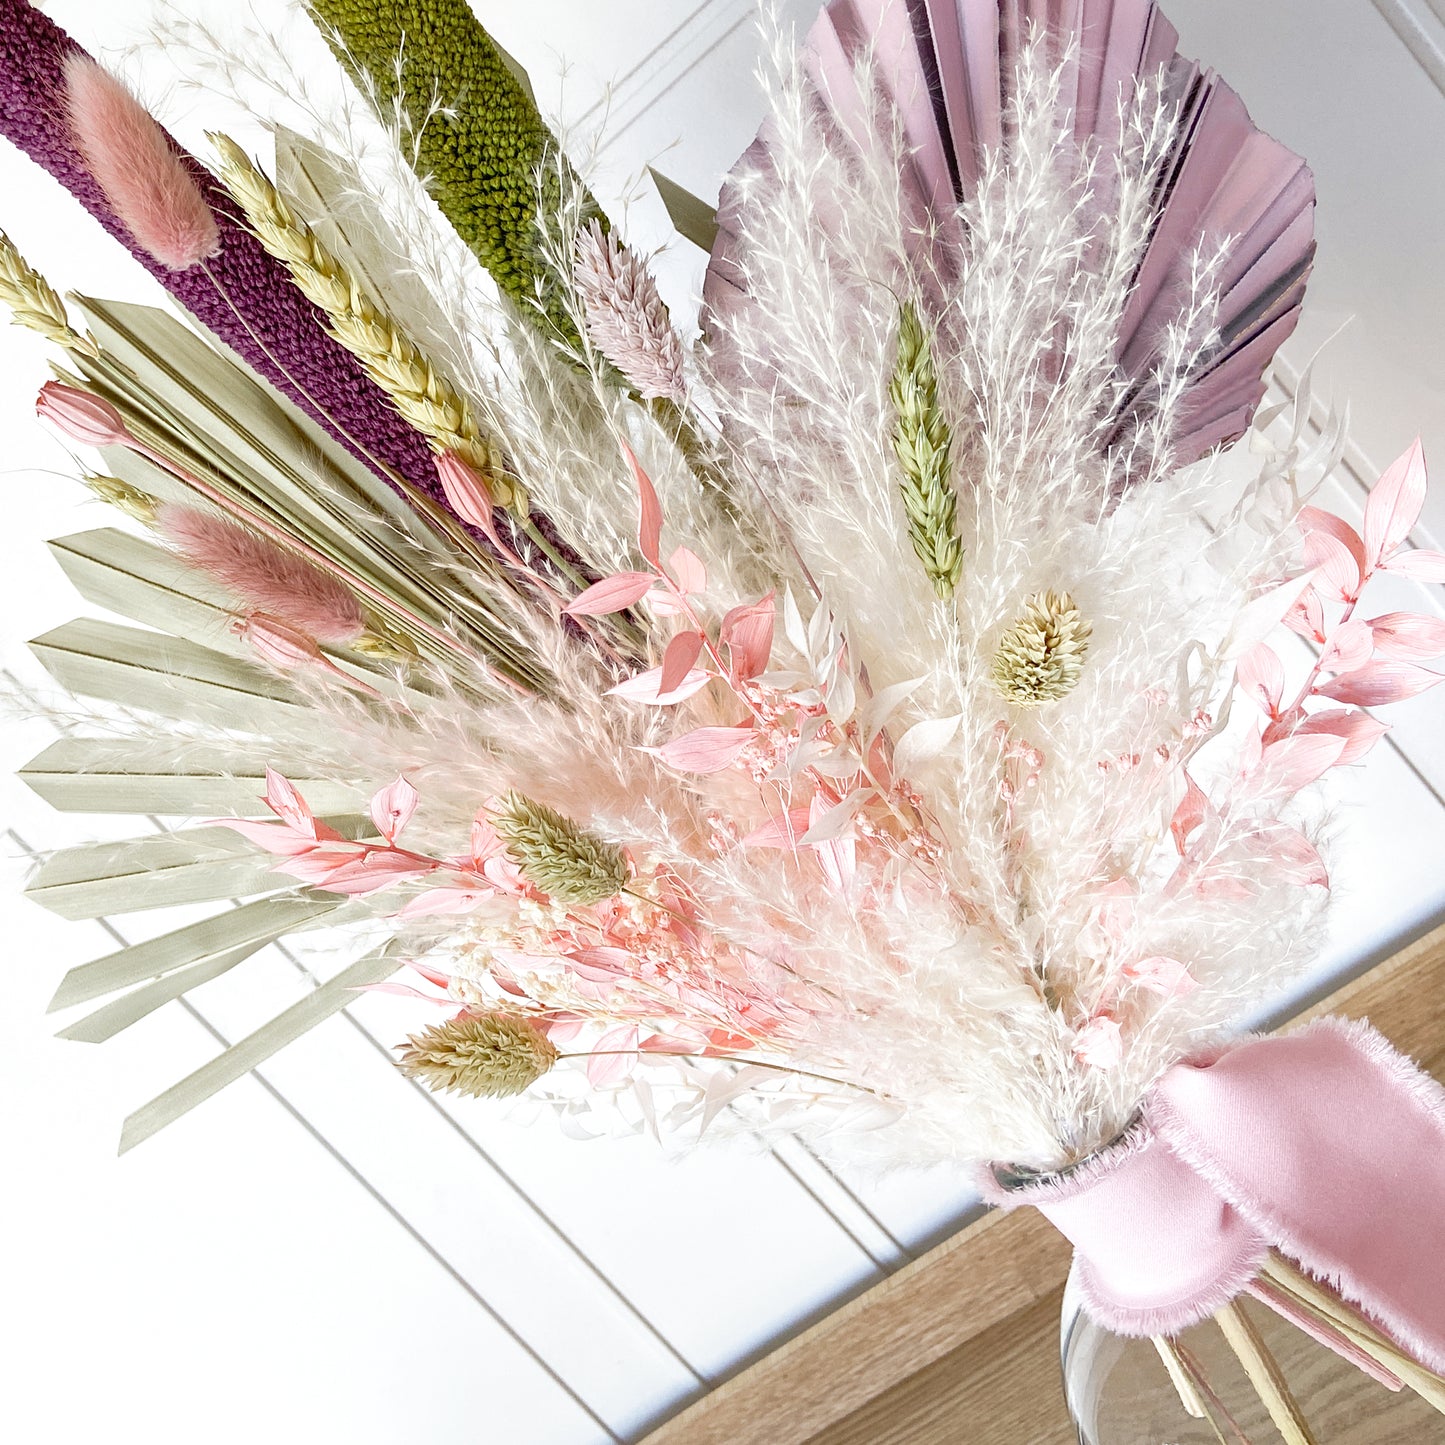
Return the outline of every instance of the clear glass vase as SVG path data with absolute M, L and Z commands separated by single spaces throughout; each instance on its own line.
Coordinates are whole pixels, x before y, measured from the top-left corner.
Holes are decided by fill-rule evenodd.
M 1191 1418 L 1154 1343 L 1146 1339 L 1124 1339 L 1098 1326 L 1082 1310 L 1072 1277 L 1063 1302 L 1061 1352 L 1067 1402 L 1083 1445 L 1277 1445 L 1282 1437 L 1215 1320 L 1185 1331 L 1174 1343 L 1206 1386 L 1201 1395 L 1208 1417 Z M 1281 1372 L 1317 1445 L 1445 1445 L 1445 1417 L 1412 1390 L 1391 1391 L 1251 1298 L 1239 1302 Z

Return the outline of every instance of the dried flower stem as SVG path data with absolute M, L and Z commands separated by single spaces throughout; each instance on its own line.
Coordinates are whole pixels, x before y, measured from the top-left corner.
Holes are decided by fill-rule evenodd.
M 770 1061 L 732 1054 L 713 1054 L 706 1056 L 710 1061 L 762 1068 L 872 1094 L 878 1097 L 888 1097 L 880 1091 L 853 1081 Z M 698 1059 L 698 1054 L 679 1051 L 654 1050 L 655 1049 L 597 1050 L 571 1054 L 559 1054 L 559 1059 L 585 1059 L 617 1056 Z
M 300 291 L 329 317 L 329 333 L 359 360 L 369 377 L 386 393 L 400 414 L 432 443 L 437 452 L 451 450 L 483 477 L 495 502 L 516 515 L 520 529 L 562 574 L 581 586 L 587 582 L 530 518 L 526 492 L 508 471 L 495 441 L 483 435 L 464 396 L 455 390 L 393 318 L 369 299 L 347 267 L 319 240 L 306 222 L 296 216 L 274 185 L 228 136 L 210 135 L 221 157 L 221 178 L 266 251 L 287 266 Z
M 1173 1340 L 1169 1337 L 1156 1335 L 1150 1338 L 1168 1374 L 1186 1414 L 1195 1419 L 1208 1419 L 1207 1410 L 1180 1356 Z
M 1253 1323 L 1245 1314 L 1238 1300 L 1234 1300 L 1215 1313 L 1214 1319 L 1287 1445 L 1318 1445 L 1317 1440 L 1287 1384 L 1281 1370 Z
M 472 559 L 482 572 L 492 572 L 496 559 L 477 543 L 474 537 L 459 521 L 458 517 L 392 467 L 338 417 L 271 349 L 231 298 L 223 279 L 203 260 L 198 268 L 211 279 L 216 291 L 259 350 L 296 392 L 356 455 L 390 483 L 410 504 Z M 512 553 L 502 558 L 532 575 L 523 562 Z M 530 536 L 537 530 L 530 520 L 523 526 Z
M 1445 1380 L 1407 1354 L 1331 1291 L 1278 1254 L 1270 1254 L 1261 1266 L 1261 1277 L 1299 1305 L 1340 1331 L 1377 1364 L 1398 1377 L 1440 1413 L 1445 1415 Z
M 129 436 L 127 445 L 190 487 L 222 510 L 283 548 L 291 550 L 337 578 L 383 611 L 401 619 L 410 627 L 426 636 L 448 653 L 456 654 L 461 651 L 455 638 L 436 628 L 364 579 L 339 566 L 323 553 L 230 499 L 222 492 L 138 438 Z M 521 696 L 531 696 L 531 690 L 515 679 L 497 669 L 484 659 L 465 654 L 483 667 L 491 681 Z
M 251 530 L 198 509 L 169 502 L 160 508 L 157 520 L 162 535 L 188 562 L 209 574 L 250 610 L 259 611 L 300 629 L 318 642 L 352 647 L 365 631 L 366 619 L 350 588 L 334 576 Z

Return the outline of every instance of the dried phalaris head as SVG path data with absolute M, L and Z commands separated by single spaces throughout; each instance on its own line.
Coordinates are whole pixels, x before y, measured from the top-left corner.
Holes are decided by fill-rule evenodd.
M 1033 708 L 1062 698 L 1072 691 L 1080 678 L 1092 628 L 1082 616 L 1069 593 L 1046 590 L 1027 599 L 1024 612 L 1003 635 L 993 657 L 992 674 L 996 687 L 1011 704 Z
M 527 1019 L 511 1015 L 464 1011 L 409 1038 L 398 1064 L 404 1073 L 421 1081 L 434 1092 L 451 1091 L 477 1097 L 504 1097 L 520 1094 L 552 1068 L 559 1056 L 554 1044 Z
M 560 813 L 515 791 L 501 799 L 490 820 L 525 879 L 559 903 L 586 906 L 618 894 L 626 884 L 629 872 L 622 850 L 589 833 Z

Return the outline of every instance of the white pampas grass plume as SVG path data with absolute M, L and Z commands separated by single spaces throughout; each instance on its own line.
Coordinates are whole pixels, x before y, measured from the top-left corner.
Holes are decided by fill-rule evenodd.
M 593 221 L 578 233 L 574 277 L 583 304 L 588 337 L 645 399 L 661 398 L 680 403 L 684 394 L 682 348 L 654 281 L 636 254 Z
M 72 54 L 65 63 L 67 120 L 78 151 L 117 215 L 137 243 L 170 270 L 182 271 L 220 252 L 220 236 L 216 220 L 198 185 L 158 124 L 125 85 L 84 54 Z
M 250 531 L 195 508 L 168 503 L 160 508 L 156 522 L 162 535 L 189 562 L 210 574 L 249 608 L 265 613 L 324 643 L 349 646 L 364 632 L 365 620 L 357 600 L 339 581 Z

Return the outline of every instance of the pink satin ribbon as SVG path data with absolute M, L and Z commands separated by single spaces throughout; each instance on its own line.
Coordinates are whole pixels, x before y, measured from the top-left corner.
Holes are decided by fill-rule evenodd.
M 1445 1371 L 1445 1092 L 1366 1023 L 1325 1019 L 1286 1037 L 1249 1038 L 1208 1061 L 1178 1064 L 1160 1079 L 1145 1104 L 1142 1118 L 1121 1143 L 1067 1176 L 989 1195 L 1002 1206 L 1035 1205 L 1072 1241 L 1086 1309 L 1103 1325 L 1124 1335 L 1172 1334 L 1201 1321 L 1248 1287 L 1273 1247 L 1357 1306 L 1422 1364 Z

